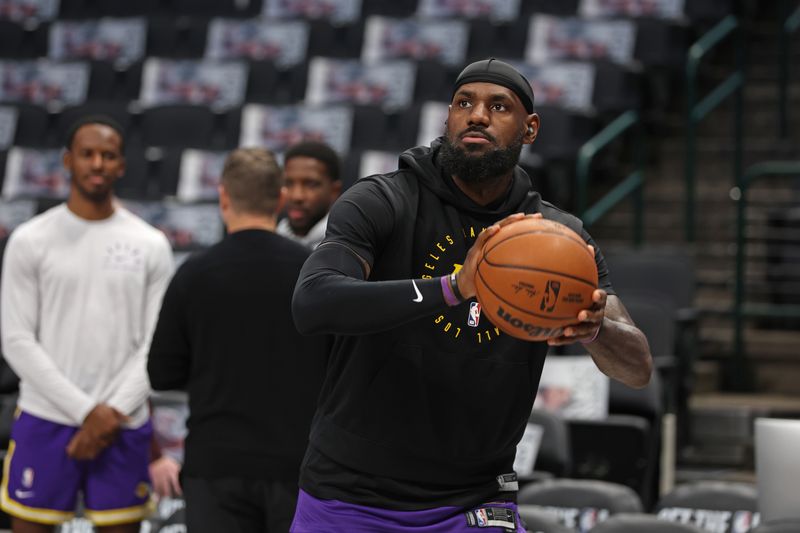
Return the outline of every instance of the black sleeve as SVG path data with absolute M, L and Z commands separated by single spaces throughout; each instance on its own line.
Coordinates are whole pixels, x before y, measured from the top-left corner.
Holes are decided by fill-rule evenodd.
M 390 329 L 402 324 L 428 315 L 446 306 L 439 279 L 426 279 L 382 281 L 366 281 L 367 269 L 371 268 L 382 247 L 391 237 L 398 206 L 396 202 L 391 202 L 375 182 L 365 180 L 355 184 L 335 205 L 329 216 L 328 228 L 325 240 L 311 255 L 302 268 L 294 294 L 292 308 L 295 323 L 300 333 L 329 333 L 350 335 L 367 334 Z
M 184 276 L 183 264 L 171 281 L 165 293 L 149 352 L 147 367 L 148 374 L 151 385 L 154 390 L 176 390 L 185 388 L 189 379 L 191 355 L 185 319 L 186 313 L 186 302 L 184 294 L 181 288 Z
M 609 272 L 604 257 L 600 248 L 594 240 L 585 229 L 582 229 L 582 236 L 586 243 L 592 245 L 595 251 L 595 258 L 598 274 L 598 288 L 605 290 L 610 295 L 614 295 L 616 294 L 611 283 Z

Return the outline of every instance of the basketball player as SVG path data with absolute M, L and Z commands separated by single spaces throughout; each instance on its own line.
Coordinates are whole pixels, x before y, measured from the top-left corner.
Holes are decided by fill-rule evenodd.
M 69 520 L 74 514 L 79 491 L 82 495 L 86 516 L 103 532 L 136 532 L 148 509 L 149 490 L 148 469 L 151 429 L 146 401 L 150 391 L 146 373 L 146 356 L 161 299 L 172 271 L 172 251 L 164 235 L 115 203 L 112 187 L 125 171 L 122 130 L 113 120 L 99 115 L 81 119 L 69 130 L 63 162 L 71 176 L 68 200 L 21 225 L 10 236 L 4 260 L 1 297 L 2 339 L 5 358 L 21 379 L 19 403 L 20 412 L 13 425 L 0 496 L 1 508 L 11 516 L 14 533 L 53 531 L 53 525 Z
M 287 533 L 297 500 L 299 470 L 331 343 L 329 336 L 301 336 L 296 330 L 290 312 L 292 291 L 309 250 L 273 232 L 281 200 L 281 171 L 271 152 L 253 147 L 232 151 L 224 166 L 218 200 L 229 236 L 208 250 L 187 260 L 177 272 L 166 293 L 151 347 L 148 365 L 150 379 L 155 390 L 186 388 L 189 394 L 189 416 L 183 469 L 181 475 L 188 530 L 194 533 L 249 532 Z
M 612 290 L 602 256 L 578 219 L 543 201 L 517 163 L 522 145 L 534 142 L 540 127 L 529 82 L 508 64 L 492 59 L 467 65 L 455 82 L 444 136 L 427 147 L 416 147 L 401 154 L 398 172 L 359 179 L 332 208 L 327 236 L 305 264 L 292 301 L 294 315 L 300 331 L 337 333 L 301 473 L 299 498 L 292 532 L 423 532 L 522 531 L 514 501 L 518 484 L 512 469 L 516 448 L 530 413 L 549 343 L 520 341 L 502 333 L 476 311 L 474 276 L 480 247 L 499 227 L 527 216 L 543 216 L 571 227 L 594 248 L 601 281 L 590 308 L 581 311 L 562 336 L 548 341 L 553 345 L 583 341 L 601 371 L 635 388 L 648 384 L 653 364 L 645 336 L 636 328 Z
M 332 148 L 324 143 L 313 141 L 304 141 L 289 148 L 284 156 L 284 175 L 287 194 L 286 217 L 279 222 L 275 232 L 313 249 L 321 242 L 325 235 L 329 210 L 341 193 L 342 185 L 340 178 L 340 159 Z

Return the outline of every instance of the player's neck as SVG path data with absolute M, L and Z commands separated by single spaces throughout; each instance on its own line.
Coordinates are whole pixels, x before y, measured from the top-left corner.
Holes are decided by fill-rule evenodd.
M 72 188 L 66 204 L 69 210 L 79 217 L 88 220 L 103 220 L 112 216 L 115 210 L 114 203 L 114 198 L 111 194 L 106 198 L 100 201 L 94 201 L 84 197 L 76 190 Z
M 507 193 L 512 179 L 513 171 L 507 174 L 485 182 L 475 183 L 466 182 L 453 175 L 453 181 L 464 194 L 477 204 L 483 206 L 489 205 Z
M 248 230 L 261 230 L 274 232 L 276 225 L 276 218 L 262 215 L 242 214 L 237 214 L 229 213 L 225 220 L 226 227 L 228 235 L 239 231 Z

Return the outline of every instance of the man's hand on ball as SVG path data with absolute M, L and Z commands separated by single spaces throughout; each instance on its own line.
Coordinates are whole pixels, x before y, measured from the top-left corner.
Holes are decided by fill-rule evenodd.
M 463 265 L 456 276 L 459 291 L 464 298 L 467 299 L 474 297 L 476 293 L 474 278 L 478 264 L 483 254 L 482 250 L 487 240 L 494 235 L 503 227 L 514 222 L 522 220 L 526 218 L 542 218 L 541 213 L 531 214 L 517 213 L 508 216 L 485 229 L 478 236 L 468 252 Z
M 592 305 L 587 309 L 580 311 L 577 316 L 578 322 L 565 327 L 561 336 L 552 338 L 547 340 L 549 345 L 554 346 L 569 344 L 576 342 L 580 342 L 587 343 L 593 341 L 601 328 L 605 314 L 605 310 L 607 299 L 607 293 L 602 289 L 596 289 L 592 294 Z

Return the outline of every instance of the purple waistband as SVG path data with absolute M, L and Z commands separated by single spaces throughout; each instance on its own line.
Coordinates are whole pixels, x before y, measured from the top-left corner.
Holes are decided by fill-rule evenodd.
M 494 502 L 467 509 L 451 506 L 411 511 L 401 511 L 372 507 L 333 500 L 320 500 L 300 489 L 294 521 L 291 528 L 291 533 L 307 533 L 324 531 L 330 533 L 470 533 L 518 531 L 524 533 L 524 529 L 519 525 L 516 504 L 509 502 Z

